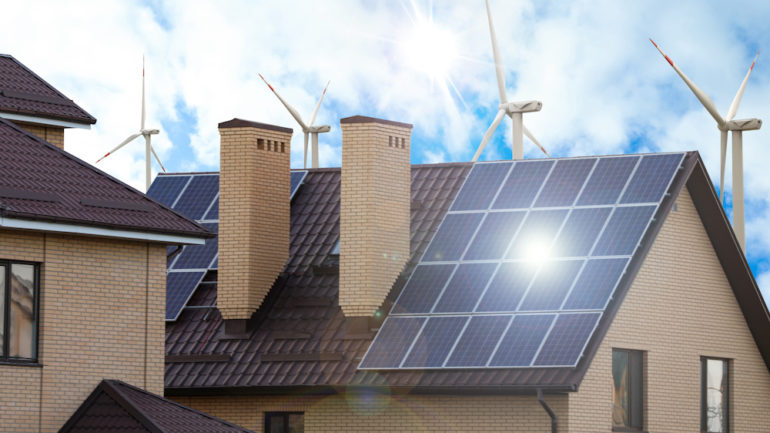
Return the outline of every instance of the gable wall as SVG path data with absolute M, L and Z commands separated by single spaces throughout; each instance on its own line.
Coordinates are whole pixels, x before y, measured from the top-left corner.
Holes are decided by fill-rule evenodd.
M 46 126 L 21 122 L 13 122 L 18 126 L 23 129 L 41 139 L 55 146 L 60 149 L 64 150 L 64 127 Z
M 610 432 L 612 425 L 612 387 L 611 352 L 613 347 L 645 351 L 645 430 L 652 432 L 691 432 L 700 430 L 700 356 L 730 358 L 731 432 L 757 432 L 770 430 L 770 375 L 753 339 L 688 192 L 685 188 L 677 199 L 678 211 L 669 214 L 650 252 L 598 351 L 577 393 L 571 394 L 569 404 L 570 432 Z
M 165 246 L 152 244 L 92 238 L 0 230 L 0 258 L 41 262 L 40 336 L 38 340 L 39 366 L 21 365 L 0 365 L 0 429 L 4 432 L 57 431 L 103 378 L 119 379 L 162 395 L 163 383 L 165 280 Z

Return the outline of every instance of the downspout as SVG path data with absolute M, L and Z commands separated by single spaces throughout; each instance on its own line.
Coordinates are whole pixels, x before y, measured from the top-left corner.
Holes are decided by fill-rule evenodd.
M 558 433 L 558 419 L 555 413 L 544 399 L 542 389 L 537 388 L 537 397 L 539 402 L 551 418 L 551 433 Z

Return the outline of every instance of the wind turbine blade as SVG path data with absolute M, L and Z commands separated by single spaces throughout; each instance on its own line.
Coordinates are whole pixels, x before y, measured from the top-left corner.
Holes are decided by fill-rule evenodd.
M 499 110 L 494 120 L 486 132 L 481 142 L 477 151 L 472 160 L 474 162 L 476 162 L 481 154 L 492 135 L 501 121 L 505 114 L 505 110 Z
M 142 104 L 141 111 L 141 125 L 140 130 L 143 130 L 145 126 L 145 119 L 146 115 L 145 106 L 145 64 L 144 55 L 143 58 L 142 81 Z
M 719 190 L 720 196 L 720 204 L 724 206 L 724 185 L 725 169 L 726 161 L 727 139 L 727 130 L 722 130 L 720 136 L 720 186 Z
M 136 133 L 138 134 L 133 134 L 126 139 L 113 149 L 98 160 L 95 162 L 98 163 L 119 149 L 138 137 L 142 135 L 141 133 Z
M 297 111 L 281 97 L 278 93 L 266 80 L 260 73 L 259 75 L 269 88 L 276 96 L 280 101 L 287 109 L 289 112 L 295 119 L 303 129 L 307 129 L 307 125 L 302 121 L 301 117 Z
M 330 81 L 328 81 L 326 86 L 323 91 L 321 96 L 314 110 L 310 119 L 309 124 L 311 126 L 313 125 L 318 111 L 330 83 Z
M 496 69 L 496 73 L 500 98 L 500 103 L 503 104 L 507 102 L 507 98 L 506 94 L 504 72 L 496 37 L 488 0 L 485 0 L 490 32 L 491 42 L 492 40 L 493 55 Z
M 156 161 L 157 161 L 161 168 L 163 172 L 167 172 L 166 171 L 164 167 L 157 154 L 152 146 L 150 146 L 151 151 Z
M 726 115 L 725 120 L 728 121 L 732 120 L 737 112 L 740 103 L 744 92 L 746 87 L 747 82 L 750 76 L 756 61 L 759 55 L 759 50 L 752 63 L 731 104 Z
M 725 121 L 721 116 L 714 103 L 705 92 L 704 92 L 677 67 L 674 63 L 652 39 L 649 39 L 652 43 L 664 57 L 695 95 L 702 104 L 715 120 L 720 128 L 724 126 Z
M 549 158 L 551 158 L 549 154 L 545 149 L 535 138 L 529 130 L 522 124 L 523 131 L 526 136 L 536 145 L 537 145 L 544 154 Z

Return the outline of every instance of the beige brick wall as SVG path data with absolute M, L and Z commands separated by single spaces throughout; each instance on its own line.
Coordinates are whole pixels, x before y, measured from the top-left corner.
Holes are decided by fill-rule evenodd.
M 281 397 L 271 396 L 193 397 L 171 397 L 180 403 L 224 419 L 257 432 L 264 431 L 264 413 L 274 411 L 291 411 L 304 412 L 305 433 L 337 432 L 406 432 L 419 431 L 442 432 L 525 432 L 529 433 L 550 432 L 551 420 L 534 395 L 526 396 L 484 396 L 396 395 L 367 399 L 334 395 L 325 397 L 309 396 Z M 566 432 L 568 427 L 566 420 L 568 399 L 566 395 L 548 396 L 544 397 L 560 418 L 560 432 Z
M 342 161 L 340 235 L 340 277 L 339 304 L 347 316 L 371 316 L 384 300 L 409 257 L 410 211 L 410 146 L 411 128 L 372 122 L 368 123 L 342 123 Z
M 220 201 L 218 306 L 224 319 L 248 319 L 259 307 L 277 277 L 283 270 L 289 255 L 290 217 L 290 133 L 252 127 L 221 128 L 220 165 Z
M 54 145 L 60 149 L 64 150 L 64 128 L 60 127 L 51 127 L 21 122 L 15 122 L 17 126 L 22 128 L 41 139 L 42 139 Z
M 671 212 L 596 355 L 578 392 L 570 396 L 569 411 L 571 432 L 611 432 L 611 412 L 612 390 L 611 355 L 612 347 L 646 351 L 646 382 L 645 429 L 651 432 L 697 432 L 700 428 L 700 356 L 731 358 L 732 432 L 770 432 L 770 376 L 745 321 L 688 192 L 684 190 L 678 199 L 678 212 Z
M 40 366 L 0 366 L 0 432 L 57 431 L 103 377 L 119 379 L 156 393 L 163 393 L 163 376 L 165 297 L 165 249 L 163 245 L 80 237 L 0 230 L 0 258 L 41 262 L 40 335 L 38 349 Z

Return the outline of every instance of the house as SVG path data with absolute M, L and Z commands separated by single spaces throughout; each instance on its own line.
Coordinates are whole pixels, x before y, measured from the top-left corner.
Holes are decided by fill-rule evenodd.
M 203 246 L 186 246 L 168 265 L 168 295 L 181 301 L 167 304 L 165 397 L 256 431 L 502 431 L 541 432 L 664 431 L 757 432 L 770 430 L 770 317 L 698 152 L 489 162 L 410 165 L 411 125 L 356 115 L 342 120 L 342 167 L 289 171 L 290 129 L 237 119 L 221 123 L 221 173 L 183 173 L 158 176 L 148 194 L 219 234 Z
M 165 273 L 168 246 L 204 244 L 213 234 L 201 226 L 62 150 L 63 128 L 93 124 L 96 120 L 10 56 L 0 55 L 0 432 L 111 431 L 195 431 L 191 426 L 213 432 L 244 432 L 248 431 L 163 399 L 163 372 Z

